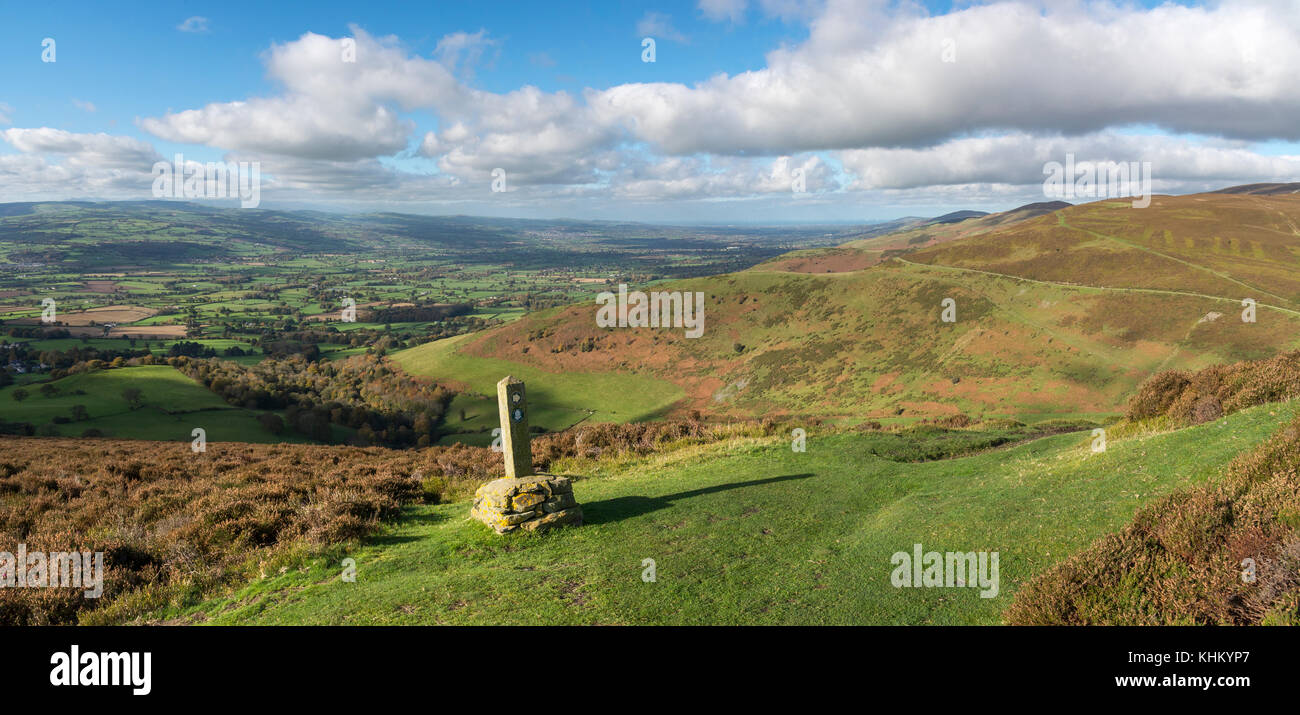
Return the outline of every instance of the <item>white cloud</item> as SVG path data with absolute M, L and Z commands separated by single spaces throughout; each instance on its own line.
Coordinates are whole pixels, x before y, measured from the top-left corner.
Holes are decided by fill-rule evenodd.
M 290 43 L 273 45 L 267 57 L 268 75 L 286 88 L 281 96 L 222 103 L 141 120 L 139 125 L 151 134 L 170 141 L 312 159 L 352 160 L 391 155 L 405 149 L 415 124 L 400 117 L 398 111 L 435 105 L 453 112 L 470 101 L 475 93 L 459 83 L 446 66 L 437 61 L 408 56 L 392 38 L 379 40 L 354 27 L 357 62 L 343 62 L 341 40 L 310 33 Z
M 638 22 L 636 28 L 637 35 L 643 37 L 649 37 L 659 40 L 665 40 L 678 43 L 688 43 L 688 38 L 673 26 L 669 15 L 657 12 L 647 11 Z
M 88 101 L 83 101 L 73 97 L 71 101 L 74 106 L 83 111 L 90 113 L 95 113 L 97 109 L 96 105 Z
M 475 33 L 458 32 L 449 34 L 440 39 L 434 51 L 440 62 L 453 72 L 459 69 L 464 77 L 470 78 L 473 76 L 475 66 L 479 64 L 487 50 L 499 48 L 498 41 L 488 37 L 486 30 L 482 29 Z
M 37 155 L 44 154 L 62 155 L 70 165 L 102 168 L 136 170 L 149 172 L 154 162 L 161 158 L 152 145 L 147 142 L 129 137 L 104 134 L 80 134 L 44 127 L 27 129 L 16 128 L 0 131 L 0 137 L 20 152 Z
M 101 134 L 77 134 L 51 128 L 15 129 L 0 130 L 0 138 L 15 148 L 19 154 L 0 155 L 0 193 L 12 200 L 21 198 L 40 199 L 92 196 L 102 198 L 141 198 L 148 195 L 153 163 L 161 158 L 150 144 L 134 138 Z
M 857 189 L 901 189 L 978 184 L 1003 184 L 1011 186 L 1041 185 L 1044 180 L 1043 167 L 1046 162 L 1065 162 L 1067 154 L 1073 154 L 1077 162 L 1150 162 L 1153 179 L 1170 190 L 1214 184 L 1300 180 L 1300 157 L 1266 156 L 1254 152 L 1243 142 L 1201 138 L 1195 141 L 1184 138 L 1103 132 L 1077 136 L 1037 136 L 1024 133 L 957 139 L 926 148 L 848 150 L 836 154 L 846 171 L 855 177 L 850 187 Z
M 1173 132 L 1191 132 L 1251 139 L 1300 137 L 1300 84 L 1293 79 L 1300 64 L 1300 14 L 1280 11 L 1281 4 L 1267 0 L 1227 0 L 1209 9 L 1164 5 L 1150 10 L 1099 3 L 1045 10 L 1019 2 L 999 2 L 932 18 L 915 9 L 887 10 L 885 3 L 835 0 L 813 21 L 805 44 L 771 51 L 764 69 L 729 76 L 721 75 L 690 86 L 672 83 L 624 84 L 601 92 L 592 100 L 602 118 L 627 122 L 637 136 L 670 153 L 777 153 L 876 146 L 925 146 L 965 133 L 983 130 L 1084 132 L 1133 123 L 1151 123 Z M 956 62 L 942 61 L 943 42 L 953 40 Z
M 931 17 L 916 4 L 873 0 L 816 2 L 761 0 L 756 8 L 768 16 L 794 22 L 813 13 L 806 42 L 773 50 L 761 69 L 695 83 L 636 83 L 572 93 L 525 86 L 502 94 L 474 89 L 464 81 L 473 67 L 501 46 L 484 31 L 443 36 L 430 59 L 411 54 L 395 37 L 376 38 L 355 27 L 356 63 L 342 61 L 340 39 L 310 33 L 267 50 L 265 70 L 280 90 L 268 96 L 223 102 L 140 120 L 141 129 L 170 142 L 201 144 L 261 160 L 281 176 L 276 190 L 378 193 L 397 199 L 440 200 L 482 191 L 496 167 L 508 171 L 511 200 L 597 197 L 644 201 L 777 196 L 789 193 L 794 169 L 804 169 L 809 194 L 845 192 L 869 201 L 907 190 L 920 200 L 1020 194 L 1041 181 L 1042 164 L 1071 152 L 1083 159 L 1146 160 L 1168 185 L 1295 178 L 1294 158 L 1260 156 L 1247 141 L 1265 138 L 1300 140 L 1300 17 L 1282 0 L 1226 0 L 1211 7 L 1162 6 L 1149 9 L 1104 2 L 993 2 Z M 743 22 L 748 3 L 703 0 L 698 9 L 711 20 Z M 667 15 L 646 13 L 637 32 L 668 39 L 674 30 Z M 1132 125 L 1156 126 L 1176 136 L 1119 133 Z M 422 161 L 428 172 L 379 160 L 391 157 Z M 417 129 L 416 112 L 436 117 L 436 130 Z M 943 47 L 951 38 L 956 62 L 944 62 Z M 846 177 L 820 157 L 842 163 Z
M 10 118 L 14 109 L 11 106 L 3 102 L 0 102 L 0 125 L 6 125 L 11 123 Z
M 745 12 L 747 8 L 747 0 L 699 0 L 698 7 L 702 14 L 707 18 L 714 21 L 721 21 L 725 20 L 734 23 L 739 23 L 743 21 Z
M 183 21 L 176 29 L 182 32 L 191 33 L 207 33 L 209 30 L 209 22 L 208 18 L 200 16 L 192 16 Z
M 812 193 L 838 188 L 833 173 L 820 158 L 812 154 L 799 157 L 779 157 L 770 160 L 740 159 L 733 157 L 704 158 L 696 157 L 671 157 L 626 167 L 613 186 L 613 194 L 621 198 L 644 200 L 738 198 L 760 195 L 796 195 L 796 177 L 801 174 L 805 191 Z

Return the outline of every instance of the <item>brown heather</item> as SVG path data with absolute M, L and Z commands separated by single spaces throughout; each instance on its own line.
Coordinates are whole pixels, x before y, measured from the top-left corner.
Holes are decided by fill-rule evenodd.
M 0 551 L 15 552 L 21 542 L 30 551 L 102 551 L 105 556 L 104 592 L 100 599 L 85 599 L 81 588 L 0 589 L 0 625 L 129 622 L 143 613 L 196 602 L 221 587 L 243 582 L 302 555 L 319 555 L 372 533 L 382 521 L 396 517 L 404 504 L 465 498 L 479 485 L 501 475 L 501 456 L 489 449 L 462 445 L 406 450 L 366 447 L 209 443 L 206 453 L 192 453 L 189 444 L 121 440 L 0 437 Z M 669 442 L 706 442 L 739 434 L 771 434 L 774 424 L 708 425 L 694 420 L 626 425 L 592 424 L 533 439 L 535 467 L 544 471 L 558 458 L 588 459 L 653 452 Z
M 1167 371 L 1157 374 L 1140 387 L 1128 405 L 1127 418 L 1133 421 L 1165 416 L 1185 424 L 1200 424 L 1252 406 L 1300 397 L 1300 351 L 1283 354 L 1270 359 L 1212 366 L 1196 372 Z
M 1014 624 L 1300 624 L 1300 421 L 1298 417 L 1262 446 L 1235 459 L 1218 481 L 1178 492 L 1143 508 L 1121 532 L 1106 536 L 1023 585 L 1003 617 Z M 1133 400 L 1130 419 L 1166 415 L 1192 423 L 1254 405 L 1300 395 L 1300 354 L 1293 353 L 1269 360 L 1214 367 L 1192 374 L 1164 373 L 1151 379 Z M 1254 581 L 1243 578 L 1246 558 L 1255 562 Z

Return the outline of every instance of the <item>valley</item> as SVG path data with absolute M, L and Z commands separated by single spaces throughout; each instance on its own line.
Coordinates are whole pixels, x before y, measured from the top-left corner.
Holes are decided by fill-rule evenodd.
M 467 259 L 450 247 L 392 249 L 372 245 L 360 218 L 314 228 L 350 246 L 333 253 L 304 253 L 280 237 L 216 267 L 171 255 L 87 264 L 79 228 L 52 242 L 59 250 L 5 279 L 4 345 L 10 356 L 0 397 L 0 443 L 18 457 L 0 464 L 0 503 L 15 518 L 51 529 L 73 514 L 118 513 L 140 530 L 102 530 L 96 538 L 149 556 L 155 564 L 110 587 L 107 607 L 64 613 L 19 600 L 0 607 L 11 622 L 279 624 L 527 623 L 684 624 L 979 624 L 1068 621 L 1059 604 L 1080 582 L 1059 578 L 1141 516 L 1240 472 L 1244 460 L 1288 447 L 1295 419 L 1294 350 L 1300 349 L 1299 193 L 1226 192 L 1153 199 L 1149 210 L 1110 200 L 1083 205 L 1037 204 L 996 215 L 973 211 L 871 227 L 702 237 L 699 229 L 664 229 L 675 237 L 625 242 L 592 229 L 493 224 L 498 239 L 536 247 L 509 264 Z M 462 517 L 470 490 L 495 475 L 496 383 L 507 373 L 528 383 L 537 467 L 574 479 L 588 520 L 580 530 L 503 540 Z M 916 546 L 998 552 L 1001 557 L 997 592 L 895 589 L 884 564 Z M 317 501 L 347 512 L 350 478 L 339 467 L 373 481 L 375 511 L 339 531 L 285 532 L 285 523 L 318 524 Z M 152 440 L 187 477 L 186 487 L 168 486 L 175 475 L 92 466 L 100 450 L 143 456 Z M 192 583 L 180 577 L 173 522 L 221 568 Z M 309 485 L 262 485 L 257 464 L 317 463 Z M 50 469 L 83 475 L 61 518 L 31 499 L 43 489 L 69 489 Z M 682 324 L 651 318 L 655 295 L 701 301 Z M 1082 622 L 1175 622 L 1171 611 L 1121 613 L 1107 605 Z M 59 468 L 25 457 L 42 443 L 61 446 Z M 330 577 L 344 557 L 366 578 L 352 584 Z M 192 428 L 205 429 L 208 451 L 187 458 Z M 46 293 L 62 308 L 54 325 L 39 320 Z M 1206 605 L 1206 620 L 1246 617 L 1218 603 Z M 48 208 L 55 225 L 92 208 Z M 135 494 L 127 508 L 100 502 L 122 488 Z M 121 241 L 96 228 L 98 245 L 110 256 Z M 1251 618 L 1290 618 L 1271 601 Z M 180 488 L 206 495 L 192 504 L 168 496 Z M 239 490 L 228 491 L 216 475 L 232 470 Z M 192 217 L 174 218 L 170 231 L 192 231 Z M 621 224 L 615 235 L 661 230 Z M 638 577 L 649 562 L 661 582 Z M 241 548 L 257 556 L 237 567 Z

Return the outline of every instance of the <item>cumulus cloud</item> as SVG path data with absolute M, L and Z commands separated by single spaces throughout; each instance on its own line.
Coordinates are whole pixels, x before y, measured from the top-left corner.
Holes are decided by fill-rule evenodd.
M 1300 17 L 1289 0 L 1227 0 L 1201 8 L 1170 4 L 1147 8 L 1104 0 L 1007 0 L 962 6 L 947 14 L 930 16 L 920 4 L 873 0 L 699 0 L 698 9 L 709 20 L 739 23 L 751 9 L 771 18 L 810 24 L 806 41 L 773 49 L 760 69 L 688 83 L 631 83 L 573 93 L 526 86 L 507 92 L 485 92 L 467 84 L 475 66 L 504 47 L 484 30 L 447 34 L 428 58 L 412 54 L 394 37 L 374 37 L 355 27 L 356 62 L 344 61 L 341 39 L 312 33 L 269 47 L 265 72 L 279 89 L 271 95 L 217 103 L 139 120 L 140 128 L 166 141 L 209 146 L 278 165 L 283 187 L 303 191 L 386 191 L 405 197 L 407 185 L 448 195 L 489 184 L 493 168 L 506 170 L 513 197 L 600 196 L 652 200 L 787 195 L 796 170 L 802 170 L 808 193 L 913 191 L 943 198 L 976 185 L 989 196 L 1042 182 L 1042 164 L 1071 152 L 1083 160 L 1151 160 L 1156 177 L 1171 182 L 1281 180 L 1295 177 L 1294 158 L 1261 156 L 1251 148 L 1256 139 L 1300 140 Z M 638 22 L 638 34 L 685 41 L 667 16 L 650 11 Z M 428 173 L 394 168 L 388 158 L 424 160 Z M 1154 127 L 1164 134 L 1133 133 L 1132 126 Z M 433 116 L 434 123 L 418 127 L 414 116 Z
M 45 127 L 25 129 L 16 128 L 0 131 L 0 137 L 19 151 L 28 154 L 51 154 L 64 156 L 68 165 L 116 169 L 135 170 L 149 172 L 153 164 L 161 158 L 152 145 L 147 142 L 129 137 L 104 134 L 81 134 Z
M 1003 2 L 931 17 L 916 9 L 889 10 L 884 2 L 835 0 L 813 21 L 807 43 L 770 52 L 766 69 L 718 77 L 690 86 L 668 83 L 626 84 L 600 92 L 592 101 L 604 117 L 626 121 L 638 136 L 671 153 L 769 153 L 882 146 L 926 146 L 964 133 L 990 129 L 1081 133 L 1125 124 L 1150 123 L 1174 132 L 1191 132 L 1247 139 L 1300 139 L 1300 84 L 1291 79 L 1300 62 L 1300 15 L 1266 0 L 1231 0 L 1210 8 L 1164 5 L 1148 10 L 1098 4 L 1047 11 L 1021 2 Z M 943 61 L 947 41 L 955 49 L 953 62 Z
M 1049 162 L 1065 163 L 1069 154 L 1078 162 L 1150 163 L 1153 178 L 1169 188 L 1211 182 L 1300 181 L 1300 157 L 1260 155 L 1243 142 L 1209 139 L 1192 142 L 1185 138 L 1100 132 L 1079 136 L 1037 136 L 1024 133 L 956 139 L 923 149 L 906 148 L 850 150 L 836 154 L 845 170 L 855 176 L 850 187 L 862 189 L 897 189 L 974 184 L 1041 185 L 1044 165 Z
M 613 193 L 622 198 L 644 200 L 737 198 L 761 195 L 795 195 L 820 192 L 838 187 L 832 170 L 817 155 L 798 157 L 779 157 L 769 160 L 740 159 L 733 157 L 670 157 L 625 166 L 617 181 L 613 182 Z
M 129 137 L 101 134 L 81 134 L 45 127 L 0 130 L 0 138 L 17 150 L 18 154 L 0 155 L 0 192 L 9 197 L 62 198 L 73 196 L 94 196 L 104 198 L 141 198 L 149 192 L 152 165 L 162 158 L 149 143 Z
M 170 141 L 312 159 L 355 160 L 390 155 L 404 149 L 415 124 L 400 117 L 398 111 L 437 105 L 453 110 L 473 94 L 456 80 L 449 69 L 438 61 L 408 56 L 392 38 L 377 39 L 355 28 L 356 62 L 344 62 L 342 40 L 309 33 L 293 42 L 273 45 L 267 59 L 268 76 L 282 84 L 285 91 L 281 96 L 211 104 L 204 107 L 141 120 L 139 125 L 151 134 Z

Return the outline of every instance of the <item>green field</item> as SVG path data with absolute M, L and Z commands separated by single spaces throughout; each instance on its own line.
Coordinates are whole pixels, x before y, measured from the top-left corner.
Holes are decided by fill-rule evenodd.
M 498 535 L 467 518 L 469 503 L 414 507 L 386 533 L 345 555 L 357 559 L 356 583 L 341 582 L 338 564 L 317 559 L 183 612 L 169 611 L 155 617 L 221 624 L 997 624 L 1020 582 L 1126 523 L 1140 506 L 1172 490 L 1212 479 L 1233 457 L 1256 446 L 1294 415 L 1295 403 L 1266 405 L 1181 431 L 1111 439 L 1107 452 L 1092 454 L 1089 433 L 1070 433 L 947 461 L 902 463 L 875 456 L 900 438 L 887 434 L 810 436 L 806 453 L 794 453 L 783 439 L 744 439 L 601 467 L 586 465 L 575 488 L 589 523 L 544 535 Z M 916 542 L 929 551 L 997 551 L 1000 556 L 1000 591 L 996 598 L 980 598 L 976 588 L 893 588 L 891 554 L 910 551 Z M 643 583 L 643 559 L 655 559 L 658 580 Z
M 504 359 L 471 357 L 460 354 L 455 350 L 466 337 L 458 336 L 395 353 L 392 358 L 409 373 L 442 382 L 463 384 L 472 393 L 495 398 L 497 382 L 509 374 L 526 381 L 531 406 L 530 425 L 553 431 L 564 429 L 584 419 L 600 422 L 628 422 L 654 418 L 686 395 L 679 387 L 660 380 L 622 373 L 557 374 Z M 494 403 L 476 410 L 476 401 L 453 402 L 445 428 L 451 432 L 476 432 L 498 426 Z M 462 422 L 458 414 L 462 407 L 466 407 L 468 420 Z
M 12 422 L 28 422 L 38 426 L 49 424 L 55 417 L 70 417 L 74 405 L 84 405 L 90 419 L 53 426 L 61 436 L 78 436 L 88 429 L 98 429 L 108 438 L 190 441 L 193 428 L 204 428 L 208 442 L 231 441 L 254 442 L 306 442 L 290 433 L 272 435 L 256 421 L 260 412 L 232 407 L 208 390 L 169 366 L 142 366 L 89 372 L 70 376 L 52 383 L 60 392 L 50 397 L 42 396 L 36 383 L 0 389 L 0 419 Z M 132 410 L 121 393 L 129 388 L 139 388 L 142 393 L 143 406 Z M 22 402 L 12 399 L 16 389 L 25 389 L 30 395 Z

